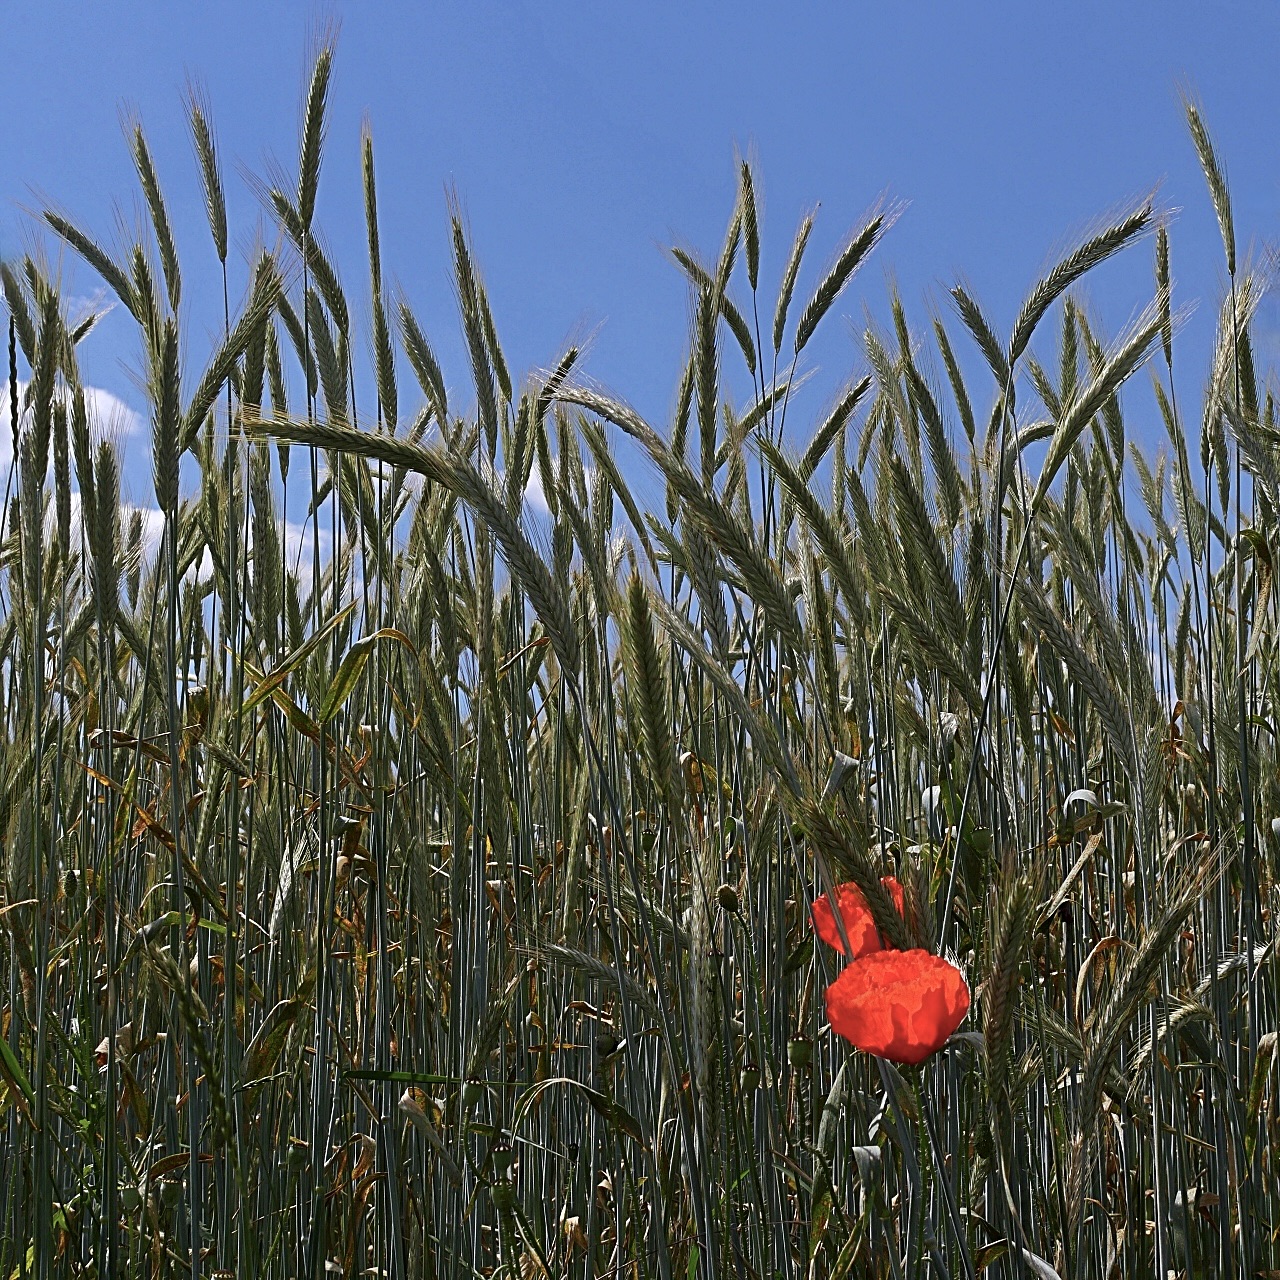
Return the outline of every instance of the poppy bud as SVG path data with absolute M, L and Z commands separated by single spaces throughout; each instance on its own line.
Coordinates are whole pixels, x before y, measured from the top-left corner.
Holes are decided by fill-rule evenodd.
M 478 1104 L 484 1095 L 485 1089 L 482 1081 L 474 1077 L 469 1077 L 464 1082 L 462 1089 L 462 1099 L 464 1106 L 469 1109 Z
M 747 1093 L 753 1092 L 758 1088 L 760 1081 L 760 1068 L 756 1063 L 749 1061 L 743 1064 L 740 1076 L 740 1087 L 742 1092 Z
M 504 1140 L 500 1140 L 493 1145 L 491 1152 L 491 1159 L 495 1169 L 500 1173 L 504 1174 L 510 1167 L 514 1160 L 514 1153 L 510 1144 Z
M 794 1067 L 800 1069 L 808 1067 L 812 1061 L 812 1046 L 810 1041 L 807 1037 L 797 1035 L 789 1041 L 787 1051 L 789 1063 Z
M 735 888 L 727 883 L 721 885 L 718 889 L 716 895 L 720 907 L 729 914 L 736 914 L 739 909 L 739 897 Z
M 207 685 L 200 684 L 190 689 L 188 696 L 188 711 L 198 718 L 207 717 L 209 702 L 209 691 Z

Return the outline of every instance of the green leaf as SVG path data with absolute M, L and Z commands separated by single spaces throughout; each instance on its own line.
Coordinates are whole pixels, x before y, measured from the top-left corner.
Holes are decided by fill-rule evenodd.
M 280 687 L 291 672 L 316 651 L 323 642 L 356 608 L 357 602 L 353 601 L 333 615 L 300 646 L 286 657 L 269 673 L 256 672 L 246 663 L 246 668 L 257 683 L 253 692 L 244 703 L 243 710 L 246 714 L 269 697 Z
M 521 1098 L 514 1111 L 511 1124 L 511 1130 L 513 1135 L 536 1101 L 553 1086 L 563 1085 L 579 1091 L 598 1114 L 621 1132 L 643 1145 L 643 1135 L 638 1120 L 624 1108 L 603 1093 L 568 1077 L 554 1077 L 539 1082 L 531 1087 Z
M 25 1071 L 5 1037 L 0 1036 L 0 1067 L 9 1083 L 23 1095 L 28 1107 L 35 1107 L 35 1097 L 33 1088 Z
M 784 975 L 789 975 L 801 968 L 809 961 L 812 956 L 814 948 L 814 936 L 812 932 L 806 931 L 800 942 L 788 955 L 784 967 Z
M 322 701 L 318 714 L 318 722 L 323 725 L 333 718 L 349 698 L 377 641 L 381 639 L 394 639 L 402 643 L 413 653 L 415 647 L 404 633 L 392 628 L 384 628 L 370 635 L 354 642 L 344 656 Z
M 369 1069 L 354 1069 L 343 1072 L 343 1078 L 348 1079 L 402 1083 L 414 1085 L 445 1084 L 457 1085 L 461 1083 L 459 1077 L 404 1071 L 396 1071 Z
M 374 645 L 374 637 L 366 637 L 354 642 L 344 656 L 322 700 L 318 714 L 318 722 L 323 725 L 333 718 L 341 708 L 354 690 Z
M 252 1096 L 265 1081 L 265 1077 L 273 1070 L 290 1032 L 303 1012 L 308 1009 L 316 978 L 314 966 L 308 972 L 296 994 L 277 1003 L 270 1012 L 246 1048 L 242 1066 L 242 1087 Z

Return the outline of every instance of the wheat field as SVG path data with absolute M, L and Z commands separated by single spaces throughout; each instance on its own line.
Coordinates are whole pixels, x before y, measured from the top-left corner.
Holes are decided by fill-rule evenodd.
M 756 173 L 744 162 L 724 242 L 703 260 L 679 249 L 693 316 L 669 421 L 653 425 L 597 383 L 574 347 L 515 382 L 460 212 L 447 233 L 469 368 L 446 375 L 409 304 L 384 285 L 371 134 L 362 143 L 368 262 L 331 262 L 316 215 L 332 49 L 322 49 L 310 80 L 293 183 L 262 183 L 276 242 L 245 265 L 230 251 L 222 172 L 207 108 L 187 107 L 208 222 L 228 301 L 221 340 L 194 356 L 178 250 L 143 127 L 129 134 L 149 226 L 140 243 L 115 247 L 50 207 L 43 228 L 137 325 L 161 539 L 122 498 L 121 457 L 86 396 L 76 350 L 97 317 L 73 317 L 55 272 L 35 254 L 3 263 L 13 460 L 0 539 L 0 1277 L 475 1277 L 649 1280 L 1280 1275 L 1280 1119 L 1276 1054 L 1280 663 L 1272 540 L 1280 538 L 1280 429 L 1250 329 L 1269 271 L 1238 256 L 1228 188 L 1199 108 L 1185 110 L 1221 232 L 1225 289 L 1197 403 L 1174 392 L 1183 302 L 1173 292 L 1168 214 L 1141 202 L 1097 228 L 1032 286 L 1007 336 L 958 285 L 945 312 L 867 322 L 852 366 L 801 389 L 812 335 L 839 319 L 849 280 L 892 239 L 893 205 L 873 209 L 819 270 L 804 219 L 777 280 L 762 278 Z M 957 1033 L 918 1067 L 860 1053 L 828 1028 L 823 996 L 842 959 L 813 937 L 811 903 L 852 880 L 888 945 L 944 955 L 965 975 L 973 1002 Z M 1091 321 L 1084 276 L 1118 253 L 1151 258 L 1150 294 L 1118 335 Z M 879 882 L 888 874 L 905 886 L 901 916 Z M 284 518 L 306 509 L 300 544 Z

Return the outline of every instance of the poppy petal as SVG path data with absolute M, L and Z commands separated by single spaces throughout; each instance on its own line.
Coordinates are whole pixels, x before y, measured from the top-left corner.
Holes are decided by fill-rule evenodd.
M 852 959 L 883 949 L 879 934 L 865 896 L 854 882 L 846 882 L 836 886 L 836 900 L 852 952 Z M 821 939 L 843 955 L 845 950 L 828 894 L 823 894 L 814 901 L 812 911 L 814 926 Z M 889 876 L 881 879 L 882 884 L 890 894 L 899 913 L 904 914 L 904 891 L 896 878 Z
M 826 991 L 827 1016 L 833 1030 L 867 1053 L 911 1066 L 920 1063 L 940 1049 L 966 1016 L 970 1003 L 969 990 L 959 970 L 944 959 L 919 949 L 905 951 L 879 951 L 867 954 L 848 966 Z

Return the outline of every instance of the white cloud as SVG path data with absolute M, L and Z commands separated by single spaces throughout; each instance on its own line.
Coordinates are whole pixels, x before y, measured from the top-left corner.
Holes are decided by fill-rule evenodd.
M 90 432 L 93 438 L 123 438 L 137 435 L 145 429 L 145 418 L 114 393 L 100 387 L 86 386 L 84 392 Z M 7 462 L 12 456 L 11 398 L 9 382 L 7 378 L 0 386 L 0 462 Z M 19 380 L 18 387 L 20 422 L 24 424 L 30 417 L 23 407 L 23 401 L 29 384 Z M 69 401 L 68 389 L 59 385 L 56 397 L 65 404 Z
M 164 532 L 164 514 L 155 507 L 121 502 L 119 509 L 119 533 L 122 549 L 127 549 L 131 544 L 130 539 L 135 512 L 141 519 L 140 557 L 144 575 L 152 570 L 160 551 Z M 206 550 L 184 575 L 187 582 L 205 582 L 212 573 L 212 560 Z M 70 512 L 72 529 L 79 529 L 82 521 L 82 499 L 79 491 L 72 491 Z M 46 513 L 46 523 L 52 537 L 57 508 L 51 501 Z
M 133 436 L 143 431 L 145 424 L 144 416 L 117 396 L 103 388 L 89 386 L 84 389 L 90 427 L 119 436 Z
M 149 563 L 159 551 L 164 531 L 164 515 L 158 508 L 126 504 L 122 504 L 120 519 L 121 529 L 126 535 L 130 530 L 135 512 L 140 513 L 142 524 L 142 534 L 141 543 L 144 563 Z
M 134 513 L 140 513 L 142 524 L 141 550 L 144 564 L 150 563 L 159 550 L 164 530 L 164 517 L 162 512 L 156 508 L 121 502 L 119 510 L 120 538 L 127 539 L 131 529 Z M 80 492 L 76 489 L 71 496 L 71 521 L 73 529 L 79 527 L 82 517 L 82 500 Z M 47 514 L 48 521 L 56 520 L 56 508 L 51 501 Z
M 93 313 L 99 321 L 115 309 L 117 305 L 111 298 L 105 286 L 101 286 L 89 294 L 70 294 L 65 297 L 65 310 L 69 320 L 69 325 L 73 328 Z
M 525 491 L 524 504 L 528 510 L 539 515 L 546 516 L 550 511 L 538 469 L 534 467 Z M 390 464 L 377 460 L 366 463 L 370 477 L 375 484 L 380 480 L 389 484 L 394 470 Z M 491 473 L 491 484 L 505 496 L 508 472 L 498 469 Z M 415 493 L 420 491 L 423 481 L 422 475 L 408 471 L 403 479 L 406 488 Z M 321 463 L 321 478 L 328 478 L 327 464 Z
M 314 533 L 310 522 L 304 524 L 288 520 L 284 526 L 284 545 L 286 553 L 286 562 L 290 571 L 295 573 L 303 590 L 310 590 L 314 567 L 313 543 Z M 331 533 L 322 523 L 319 529 L 319 549 L 322 569 L 329 564 L 332 542 Z
M 529 483 L 526 488 L 524 498 L 526 506 L 539 515 L 546 516 L 550 514 L 550 509 L 539 472 L 535 467 L 531 475 Z

